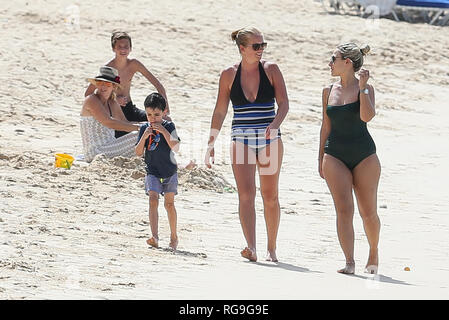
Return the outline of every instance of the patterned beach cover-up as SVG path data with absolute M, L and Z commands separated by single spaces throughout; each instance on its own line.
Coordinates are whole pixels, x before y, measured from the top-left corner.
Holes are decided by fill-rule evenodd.
M 114 130 L 103 125 L 92 116 L 80 116 L 80 125 L 84 156 L 87 162 L 91 162 L 96 155 L 103 154 L 107 157 L 110 158 L 118 156 L 129 157 L 135 156 L 135 145 L 137 141 L 138 132 L 131 132 L 118 138 L 115 138 Z

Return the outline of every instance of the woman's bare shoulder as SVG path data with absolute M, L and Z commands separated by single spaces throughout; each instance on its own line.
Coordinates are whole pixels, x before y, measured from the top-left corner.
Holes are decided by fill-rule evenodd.
M 99 106 L 101 102 L 100 101 L 94 92 L 86 97 L 85 98 L 82 106 L 81 115 L 84 116 L 91 116 L 92 114 L 92 112 L 91 111 Z
M 279 72 L 280 70 L 278 65 L 274 62 L 265 60 L 261 60 L 262 65 L 265 70 L 269 72 Z
M 99 99 L 95 93 L 93 93 L 84 98 L 84 104 L 87 105 L 97 104 L 101 103 Z
M 237 62 L 236 64 L 229 66 L 224 69 L 223 68 L 222 74 L 229 74 L 231 75 L 236 73 L 239 65 Z
M 323 93 L 327 93 L 328 94 L 333 84 L 329 84 L 329 85 L 324 86 L 322 90 Z
M 220 75 L 220 78 L 225 81 L 228 82 L 232 82 L 234 78 L 238 68 L 239 63 L 232 65 L 223 69 Z
M 332 87 L 338 83 L 338 81 L 327 85 L 323 87 L 323 91 L 322 89 L 323 94 L 325 93 L 327 95 L 329 94 Z
M 282 78 L 282 73 L 279 67 L 276 63 L 270 61 L 262 60 L 261 61 L 261 62 L 265 72 L 270 80 L 271 83 L 273 83 L 274 79 L 279 79 L 280 75 Z

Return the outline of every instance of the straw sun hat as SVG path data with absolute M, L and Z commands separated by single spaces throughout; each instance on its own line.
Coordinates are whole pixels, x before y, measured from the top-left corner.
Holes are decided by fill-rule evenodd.
M 87 81 L 94 85 L 96 85 L 96 81 L 103 81 L 112 83 L 117 85 L 120 86 L 120 78 L 118 75 L 118 70 L 114 68 L 107 66 L 102 66 L 100 69 L 100 75 L 99 75 L 94 78 L 87 78 Z

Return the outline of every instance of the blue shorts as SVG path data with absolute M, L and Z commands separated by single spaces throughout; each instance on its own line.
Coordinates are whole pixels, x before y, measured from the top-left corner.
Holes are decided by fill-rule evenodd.
M 177 172 L 175 174 L 167 178 L 159 178 L 153 175 L 147 174 L 145 178 L 145 191 L 148 196 L 150 191 L 153 191 L 163 195 L 166 193 L 174 192 L 173 193 L 177 194 L 178 178 Z

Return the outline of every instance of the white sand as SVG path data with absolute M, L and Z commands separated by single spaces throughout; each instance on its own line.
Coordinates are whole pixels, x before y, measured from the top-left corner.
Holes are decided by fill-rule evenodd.
M 116 299 L 327 299 L 344 298 L 367 299 L 447 299 L 449 295 L 449 243 L 447 146 L 449 81 L 448 28 L 397 22 L 385 19 L 373 22 L 359 17 L 326 14 L 318 2 L 289 0 L 260 1 L 249 8 L 246 1 L 174 1 L 168 0 L 134 1 L 130 8 L 125 1 L 77 2 L 51 0 L 35 2 L 22 0 L 2 4 L 0 11 L 0 64 L 2 85 L 0 91 L 0 299 Z M 112 57 L 109 40 L 111 30 L 123 28 L 133 37 L 133 56 L 145 64 L 164 84 L 183 146 L 177 158 L 181 163 L 193 158 L 202 163 L 210 120 L 216 97 L 220 71 L 240 58 L 229 37 L 230 32 L 245 25 L 258 25 L 269 43 L 264 58 L 278 63 L 284 75 L 290 99 L 290 113 L 282 126 L 285 154 L 280 184 L 282 213 L 278 241 L 279 264 L 264 262 L 266 237 L 261 198 L 257 198 L 257 239 L 259 262 L 250 264 L 238 254 L 245 244 L 237 212 L 238 201 L 228 155 L 231 107 L 220 137 L 214 172 L 207 171 L 203 166 L 191 172 L 180 171 L 181 183 L 176 201 L 180 242 L 177 254 L 168 251 L 169 231 L 165 210 L 160 204 L 160 249 L 149 249 L 145 242 L 149 235 L 148 206 L 142 179 L 143 165 L 140 159 L 99 159 L 89 165 L 76 161 L 70 171 L 53 167 L 54 153 L 80 154 L 79 114 L 86 85 L 85 78 L 96 75 L 100 65 Z M 377 115 L 369 125 L 383 167 L 378 198 L 378 211 L 382 224 L 380 249 L 380 275 L 374 279 L 362 273 L 368 255 L 368 245 L 357 211 L 354 220 L 356 235 L 356 276 L 346 276 L 335 273 L 345 262 L 336 236 L 334 204 L 325 183 L 318 175 L 316 162 L 321 114 L 321 89 L 332 81 L 327 65 L 333 47 L 347 39 L 370 44 L 372 52 L 365 64 L 375 78 L 370 80 L 376 89 Z M 140 75 L 133 80 L 132 99 L 141 107 L 145 96 L 155 89 Z M 79 8 L 79 26 L 64 24 L 71 19 L 67 7 L 74 4 Z

